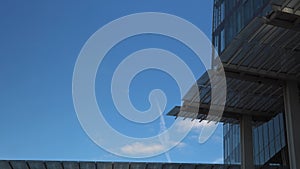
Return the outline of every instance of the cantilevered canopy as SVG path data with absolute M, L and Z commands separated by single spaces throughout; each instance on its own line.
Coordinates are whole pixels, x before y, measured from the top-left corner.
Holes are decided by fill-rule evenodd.
M 226 122 L 237 122 L 240 116 L 246 114 L 251 115 L 255 121 L 266 121 L 278 113 L 284 111 L 283 96 L 283 81 L 287 80 L 291 80 L 300 82 L 300 14 L 297 13 L 300 5 L 299 1 L 289 0 L 284 1 L 278 0 L 273 2 L 274 11 L 267 16 L 262 18 L 255 18 L 236 36 L 221 54 L 220 57 L 226 75 L 227 87 L 227 95 L 225 109 L 221 121 Z M 194 91 L 190 90 L 183 99 L 184 103 L 181 107 L 176 107 L 167 115 L 180 116 L 188 118 L 197 118 L 202 120 L 206 118 L 211 102 L 211 89 L 210 82 L 207 72 L 199 79 L 197 83 L 201 95 L 196 95 Z M 215 61 L 212 66 L 217 77 L 220 65 Z M 286 12 L 287 8 L 292 8 L 293 11 Z M 200 107 L 196 106 L 200 103 Z
M 273 0 L 272 2 L 272 6 L 274 10 L 278 11 L 282 11 L 288 13 L 297 14 L 295 15 L 300 15 L 300 1 L 298 0 Z
M 221 121 L 226 122 L 237 123 L 241 115 L 246 115 L 244 114 L 252 115 L 254 121 L 266 121 L 278 113 L 283 111 L 284 107 L 283 105 L 282 84 L 281 80 L 271 79 L 264 79 L 253 76 L 247 75 L 243 75 L 231 72 L 226 72 L 227 88 L 227 94 L 225 108 Z M 195 91 L 190 90 L 183 99 L 183 105 L 180 107 L 178 106 L 172 109 L 168 114 L 172 116 L 181 116 L 187 118 L 198 119 L 202 120 L 206 119 L 207 114 L 210 107 L 211 99 L 211 88 L 208 76 L 206 72 L 198 81 L 200 97 L 196 95 Z M 199 105 L 198 111 L 196 110 L 198 105 Z M 195 112 L 199 112 L 196 115 Z
M 292 29 L 284 28 L 285 27 L 284 23 L 279 23 L 275 21 L 276 17 L 275 15 L 283 15 L 278 13 L 273 15 L 273 13 L 267 18 L 256 18 L 245 27 L 232 41 L 222 53 L 220 56 L 225 71 L 245 73 L 266 78 L 270 78 L 286 80 L 293 80 L 300 81 L 300 30 L 296 31 Z M 300 16 L 294 15 L 295 19 L 290 22 L 300 22 Z M 276 25 L 281 24 L 283 27 L 272 25 L 276 23 Z

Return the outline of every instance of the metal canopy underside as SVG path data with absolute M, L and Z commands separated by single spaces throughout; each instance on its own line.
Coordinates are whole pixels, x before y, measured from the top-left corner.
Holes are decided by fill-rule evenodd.
M 279 112 L 283 112 L 284 108 L 283 103 L 283 97 L 282 86 L 281 81 L 276 80 L 272 79 L 263 79 L 251 76 L 242 75 L 234 74 L 230 72 L 226 72 L 227 90 L 227 94 L 225 108 L 221 121 L 222 122 L 238 123 L 240 116 L 245 114 L 252 115 L 254 121 L 267 121 Z M 175 116 L 179 116 L 187 118 L 198 119 L 202 120 L 206 119 L 209 108 L 211 101 L 211 88 L 208 75 L 206 72 L 198 81 L 200 97 L 195 94 L 197 93 L 191 90 L 187 93 L 183 99 L 183 105 L 180 107 L 176 107 L 169 112 L 168 115 Z M 197 111 L 198 106 L 199 104 L 199 110 Z M 196 111 L 199 114 L 195 114 Z
M 94 162 L 60 161 L 26 161 L 20 160 L 22 161 L 0 161 L 0 168 L 3 169 L 240 169 L 240 166 L 236 165 L 231 165 L 211 164 L 191 164 L 169 163 L 143 163 L 115 162 Z
M 249 114 L 253 116 L 254 120 L 261 121 L 265 120 L 283 111 L 283 96 L 282 85 L 284 80 L 294 80 L 300 82 L 300 0 L 274 0 L 272 3 L 273 10 L 268 16 L 261 18 L 255 18 L 233 39 L 220 56 L 222 63 L 226 73 L 227 85 L 227 99 L 223 116 L 221 121 L 228 122 L 237 122 L 241 114 Z M 204 74 L 197 82 L 200 90 L 200 96 L 197 96 L 195 91 L 191 90 L 185 95 L 182 107 L 176 107 L 167 115 L 180 116 L 188 118 L 198 118 L 202 120 L 206 118 L 211 101 L 211 93 L 208 74 Z M 217 62 L 215 62 L 214 67 L 218 67 Z M 200 107 L 197 106 L 200 102 Z
M 272 4 L 274 10 L 286 12 L 298 15 L 300 15 L 300 1 L 298 0 L 273 0 L 271 4 Z
M 267 77 L 272 78 L 286 80 L 293 80 L 300 81 L 300 31 L 296 31 L 294 30 L 272 25 L 274 18 L 273 20 L 264 18 L 255 18 L 236 36 L 223 52 L 220 56 L 225 71 L 242 72 L 263 77 Z M 298 18 L 300 22 L 300 16 Z
M 221 61 L 225 71 L 227 84 L 227 95 L 225 108 L 221 122 L 237 123 L 241 115 L 247 114 L 252 116 L 254 121 L 262 122 L 266 121 L 278 113 L 284 111 L 283 94 L 283 86 L 285 80 L 292 80 L 300 82 L 300 17 L 295 12 L 299 9 L 300 1 L 291 0 L 285 1 L 278 0 L 272 4 L 276 4 L 278 8 L 265 18 L 254 18 L 227 46 L 220 56 Z M 198 81 L 200 96 L 197 96 L 195 91 L 190 90 L 183 99 L 184 103 L 181 107 L 176 107 L 167 115 L 180 116 L 190 118 L 204 120 L 207 116 L 211 101 L 211 91 L 207 72 Z M 294 13 L 285 11 L 287 7 L 295 9 Z M 213 65 L 218 70 L 218 66 L 216 61 Z

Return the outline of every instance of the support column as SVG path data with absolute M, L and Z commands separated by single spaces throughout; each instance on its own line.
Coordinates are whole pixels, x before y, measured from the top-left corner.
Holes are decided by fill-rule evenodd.
M 296 169 L 300 168 L 300 134 L 299 130 L 300 126 L 300 104 L 299 91 L 297 82 L 291 81 L 287 81 L 286 84 L 284 92 L 285 115 L 286 123 L 286 130 L 288 146 L 289 158 L 290 168 L 292 169 Z
M 254 169 L 253 150 L 253 145 L 252 126 L 252 117 L 247 115 L 243 115 L 240 121 L 240 132 L 241 150 L 241 169 Z

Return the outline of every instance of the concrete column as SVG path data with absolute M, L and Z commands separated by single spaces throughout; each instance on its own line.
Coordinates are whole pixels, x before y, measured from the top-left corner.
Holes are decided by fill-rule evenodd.
M 286 84 L 284 92 L 285 115 L 286 123 L 286 130 L 288 146 L 290 168 L 293 169 L 299 169 L 300 167 L 300 130 L 299 132 L 300 126 L 300 104 L 299 91 L 297 82 L 291 81 L 287 81 Z
M 241 169 L 254 169 L 253 150 L 253 144 L 252 125 L 252 117 L 247 115 L 243 115 L 240 121 L 240 132 L 241 150 Z

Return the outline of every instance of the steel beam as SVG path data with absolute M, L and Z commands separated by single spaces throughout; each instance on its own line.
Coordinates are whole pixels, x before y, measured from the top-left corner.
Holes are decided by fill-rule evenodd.
M 287 136 L 289 155 L 290 168 L 295 169 L 300 168 L 300 134 L 299 130 L 300 126 L 300 105 L 299 90 L 297 82 L 293 81 L 288 81 L 287 80 L 284 92 L 285 115 Z
M 295 75 L 293 75 L 282 73 L 273 72 L 273 71 L 260 70 L 253 68 L 243 66 L 231 65 L 223 64 L 223 65 L 225 72 L 233 72 L 246 73 L 246 74 L 255 76 L 267 79 L 267 78 L 271 79 L 286 80 L 290 80 L 300 82 L 300 79 Z
M 253 144 L 252 125 L 252 117 L 250 116 L 245 116 L 247 115 L 243 116 L 242 115 L 240 122 L 240 134 L 241 152 L 241 169 L 254 169 L 253 150 Z

